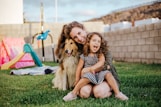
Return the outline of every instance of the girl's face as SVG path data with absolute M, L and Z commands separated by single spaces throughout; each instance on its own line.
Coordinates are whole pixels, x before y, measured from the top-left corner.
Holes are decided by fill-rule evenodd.
M 78 27 L 74 27 L 74 29 L 73 27 L 70 33 L 71 38 L 76 42 L 80 44 L 85 44 L 87 36 L 87 35 L 86 31 Z
M 90 48 L 90 52 L 95 53 L 100 49 L 101 43 L 101 39 L 98 35 L 94 34 L 90 40 L 89 44 Z

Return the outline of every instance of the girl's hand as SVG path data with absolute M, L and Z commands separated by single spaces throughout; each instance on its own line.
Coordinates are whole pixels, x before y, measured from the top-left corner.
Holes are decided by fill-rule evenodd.
M 76 85 L 79 81 L 79 79 L 76 79 L 74 83 L 74 86 L 76 86 Z
M 92 67 L 90 67 L 90 72 L 94 74 L 95 74 L 95 70 L 92 69 Z
M 83 67 L 82 72 L 83 74 L 89 72 L 90 72 L 90 68 L 88 67 L 84 68 Z
M 89 72 L 93 73 L 94 75 L 95 73 L 95 71 L 91 68 L 93 67 L 87 67 L 82 69 L 82 74 Z
M 107 70 L 110 70 L 110 65 L 107 65 Z

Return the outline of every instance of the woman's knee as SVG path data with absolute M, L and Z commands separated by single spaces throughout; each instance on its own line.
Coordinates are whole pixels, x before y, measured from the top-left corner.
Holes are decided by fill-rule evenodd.
M 105 93 L 104 87 L 94 87 L 93 89 L 93 93 L 96 99 L 97 98 L 103 98 L 103 97 Z
M 97 98 L 102 98 L 109 97 L 111 94 L 111 90 L 108 84 L 106 83 L 108 82 L 104 82 L 98 85 L 94 86 L 93 91 L 94 96 Z
M 91 95 L 92 91 L 92 86 L 88 84 L 89 85 L 83 86 L 80 90 L 80 97 L 83 98 L 87 98 Z

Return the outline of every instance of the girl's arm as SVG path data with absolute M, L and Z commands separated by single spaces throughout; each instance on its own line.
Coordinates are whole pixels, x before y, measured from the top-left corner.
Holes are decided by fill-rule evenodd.
M 76 70 L 76 79 L 74 85 L 76 85 L 77 84 L 81 77 L 81 71 L 83 67 L 84 63 L 84 59 L 83 61 L 80 57 Z
M 100 54 L 99 56 L 99 60 L 95 65 L 91 66 L 91 70 L 89 71 L 94 72 L 92 71 L 97 72 L 98 72 L 102 70 L 104 66 L 105 60 L 105 58 L 103 54 Z
M 103 54 L 100 54 L 99 57 L 99 61 L 94 65 L 90 67 L 87 67 L 82 70 L 83 73 L 88 72 L 89 72 L 89 71 L 93 73 L 101 71 L 103 69 L 105 61 L 105 58 Z

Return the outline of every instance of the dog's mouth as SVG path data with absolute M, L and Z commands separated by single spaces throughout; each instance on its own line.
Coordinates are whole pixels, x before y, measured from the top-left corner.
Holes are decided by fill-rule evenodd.
M 66 53 L 68 57 L 72 55 L 73 51 L 74 50 L 65 50 L 65 54 Z

